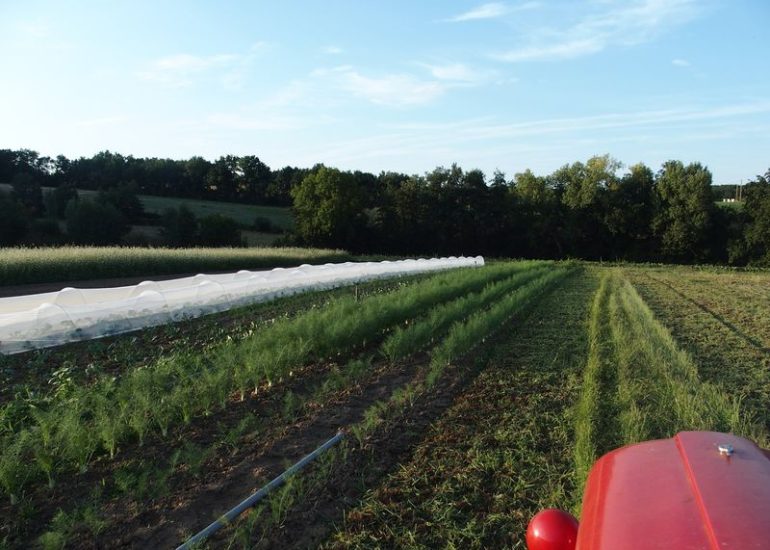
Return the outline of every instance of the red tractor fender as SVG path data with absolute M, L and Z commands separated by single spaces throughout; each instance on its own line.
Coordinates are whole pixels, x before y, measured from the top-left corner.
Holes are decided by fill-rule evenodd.
M 671 438 L 627 446 L 604 455 L 594 464 L 588 478 L 583 500 L 580 526 L 572 517 L 576 533 L 570 530 L 569 513 L 550 510 L 540 512 L 531 520 L 527 534 L 528 550 L 640 550 L 667 549 L 690 550 L 742 550 L 770 548 L 770 454 L 744 438 L 717 432 L 682 432 Z

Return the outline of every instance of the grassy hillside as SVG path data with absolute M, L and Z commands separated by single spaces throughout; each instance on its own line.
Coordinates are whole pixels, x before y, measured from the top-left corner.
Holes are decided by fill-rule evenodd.
M 240 224 L 247 226 L 253 225 L 255 218 L 260 217 L 269 220 L 272 225 L 284 230 L 292 229 L 293 221 L 289 208 L 203 200 L 145 195 L 138 195 L 147 214 L 162 214 L 164 210 L 184 205 L 190 209 L 198 218 L 213 214 L 220 214 L 233 219 Z M 96 197 L 97 191 L 78 189 L 78 194 L 82 197 Z M 0 184 L 0 191 L 12 191 L 11 184 Z M 44 193 L 54 189 L 49 187 L 43 187 Z

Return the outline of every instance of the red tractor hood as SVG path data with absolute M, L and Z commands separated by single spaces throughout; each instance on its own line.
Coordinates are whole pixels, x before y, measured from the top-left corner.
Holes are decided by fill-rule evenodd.
M 742 550 L 770 548 L 770 458 L 750 441 L 732 435 L 713 432 L 683 432 L 670 439 L 647 442 L 622 448 L 607 454 L 595 463 L 588 478 L 577 539 L 577 550 L 639 550 L 666 549 L 689 550 Z

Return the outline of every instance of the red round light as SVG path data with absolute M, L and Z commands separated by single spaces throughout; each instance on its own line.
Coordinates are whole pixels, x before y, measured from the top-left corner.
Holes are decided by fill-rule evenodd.
M 530 522 L 526 534 L 526 542 L 529 550 L 575 550 L 578 528 L 578 522 L 571 514 L 557 509 L 546 509 L 535 515 Z

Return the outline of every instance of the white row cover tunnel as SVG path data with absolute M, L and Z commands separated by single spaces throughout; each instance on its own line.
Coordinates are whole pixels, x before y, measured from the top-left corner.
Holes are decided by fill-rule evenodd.
M 195 276 L 164 281 L 145 281 L 133 286 L 92 289 L 65 288 L 55 292 L 0 299 L 0 353 L 11 354 L 33 349 L 54 346 L 73 341 L 92 339 L 176 321 L 308 291 L 324 290 L 374 279 L 465 267 L 484 266 L 484 258 L 478 256 L 371 262 L 348 262 L 339 264 L 311 265 L 254 272 L 242 270 L 236 273 L 213 275 L 200 274 Z

